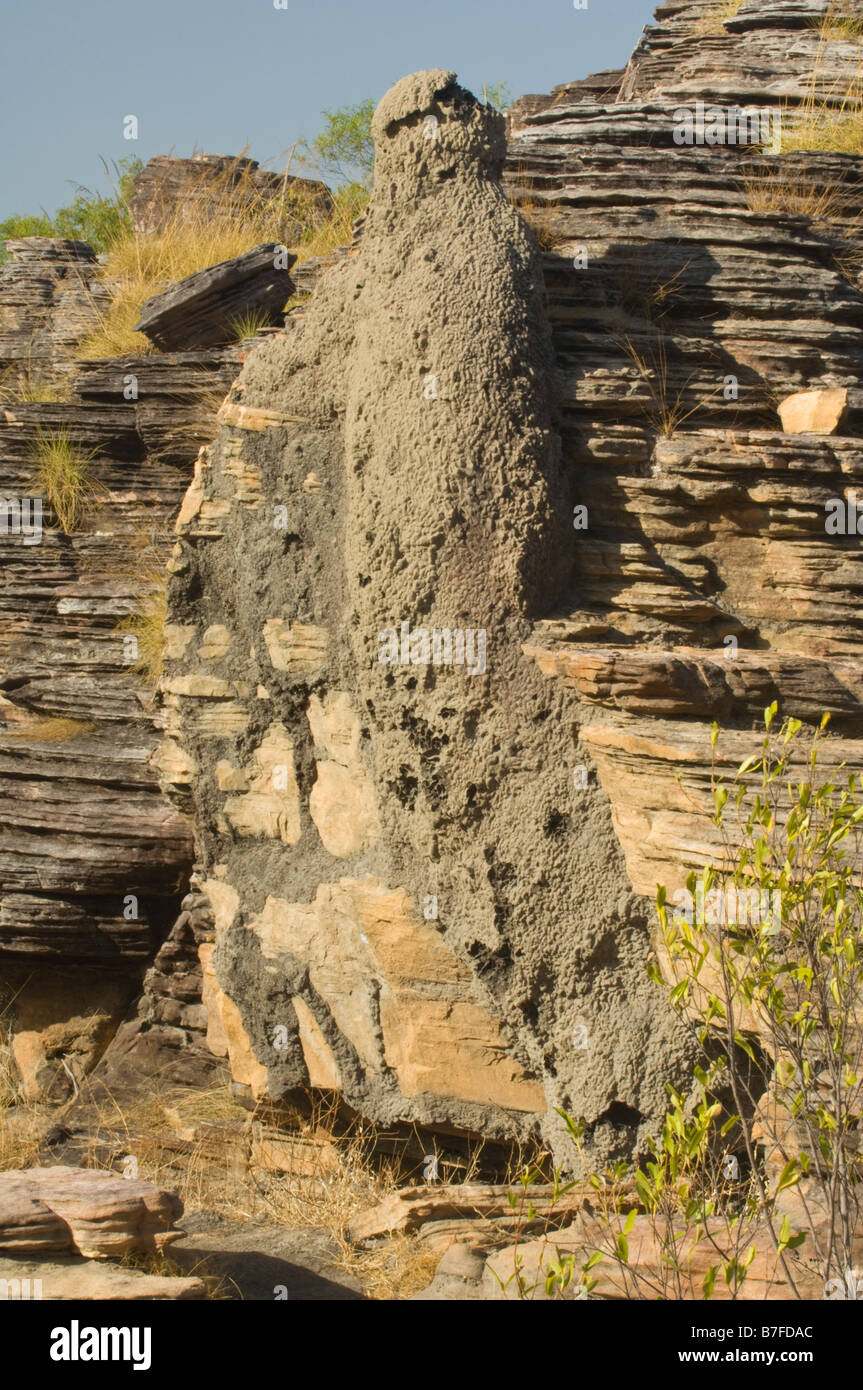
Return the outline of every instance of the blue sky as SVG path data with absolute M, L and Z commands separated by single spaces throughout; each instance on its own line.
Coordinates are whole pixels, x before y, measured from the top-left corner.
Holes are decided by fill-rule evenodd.
M 589 0 L 587 10 L 574 10 L 573 0 L 290 0 L 287 10 L 269 0 L 6 0 L 2 21 L 0 149 L 0 216 L 55 209 L 73 196 L 72 183 L 104 187 L 103 164 L 134 152 L 145 160 L 156 153 L 238 153 L 247 143 L 251 156 L 280 169 L 294 140 L 319 132 L 321 110 L 379 97 L 402 75 L 435 65 L 456 70 L 462 83 L 474 90 L 504 81 L 516 97 L 625 62 L 657 0 Z M 139 140 L 123 139 L 123 118 L 138 116 Z

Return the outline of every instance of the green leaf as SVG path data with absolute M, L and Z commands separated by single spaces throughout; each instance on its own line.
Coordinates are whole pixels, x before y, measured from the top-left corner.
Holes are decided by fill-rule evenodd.
M 799 1165 L 797 1158 L 792 1158 L 785 1165 L 779 1177 L 776 1189 L 777 1196 L 784 1190 L 798 1183 L 800 1179 Z
M 756 1059 L 754 1051 L 751 1045 L 738 1030 L 734 1032 L 734 1040 L 737 1045 L 754 1063 Z

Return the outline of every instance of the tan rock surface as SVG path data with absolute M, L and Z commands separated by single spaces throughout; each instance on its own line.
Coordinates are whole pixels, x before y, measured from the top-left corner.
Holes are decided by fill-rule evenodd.
M 0 1258 L 0 1301 L 23 1299 L 45 1301 L 178 1301 L 203 1300 L 207 1298 L 206 1284 L 198 1278 L 152 1274 L 132 1267 L 121 1267 L 102 1261 L 57 1256 L 49 1260 L 7 1259 Z
M 202 1001 L 207 1011 L 207 1044 L 214 1055 L 228 1058 L 233 1079 L 240 1084 L 249 1086 L 254 1097 L 264 1097 L 267 1093 L 267 1069 L 257 1061 L 237 1007 L 222 991 L 212 964 L 213 944 L 203 943 L 198 947 L 203 979 Z
M 171 1228 L 184 1209 L 177 1195 L 138 1179 L 126 1179 L 116 1172 L 58 1166 L 0 1172 L 0 1250 L 18 1253 L 71 1250 L 89 1258 L 115 1258 L 134 1251 L 159 1251 L 181 1234 Z
M 837 431 L 847 406 L 848 392 L 846 388 L 830 388 L 799 392 L 783 400 L 777 407 L 785 432 L 793 434 L 807 433 L 832 434 Z

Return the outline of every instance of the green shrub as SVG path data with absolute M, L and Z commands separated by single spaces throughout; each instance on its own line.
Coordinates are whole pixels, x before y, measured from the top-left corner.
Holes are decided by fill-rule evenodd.
M 12 215 L 0 223 L 0 265 L 6 258 L 6 240 L 30 236 L 61 237 L 87 242 L 98 253 L 106 252 L 129 228 L 128 200 L 135 178 L 144 165 L 138 156 L 128 156 L 113 165 L 113 192 L 107 196 L 79 186 L 72 203 L 57 210 L 52 218 L 45 211 L 37 215 Z
M 648 970 L 688 1027 L 703 1055 L 689 1096 L 669 1088 L 670 1103 L 661 1130 L 635 1165 L 619 1163 L 603 1174 L 588 1174 L 593 1216 L 602 1234 L 594 1251 L 554 1257 L 531 1283 L 517 1260 L 509 1281 L 523 1299 L 542 1286 L 554 1298 L 577 1286 L 589 1297 L 599 1264 L 626 1298 L 712 1298 L 719 1282 L 731 1299 L 747 1296 L 747 1279 L 758 1256 L 759 1278 L 799 1299 L 812 1272 L 793 1253 L 808 1235 L 827 1297 L 846 1297 L 861 1225 L 863 1090 L 863 889 L 860 866 L 863 799 L 859 775 L 820 767 L 828 715 L 801 745 L 802 722 L 789 717 L 775 733 L 776 704 L 765 710 L 766 731 L 759 750 L 743 761 L 729 781 L 717 775 L 718 726 L 713 725 L 713 818 L 722 846 L 717 862 L 691 875 L 672 906 L 663 887 L 657 893 L 661 962 Z M 653 1262 L 632 1260 L 628 1241 L 639 1212 L 650 1228 Z M 585 1123 L 559 1110 L 580 1156 Z M 778 1197 L 791 1187 L 795 1190 L 796 1234 Z M 524 1193 L 541 1174 L 527 1170 L 522 1180 Z

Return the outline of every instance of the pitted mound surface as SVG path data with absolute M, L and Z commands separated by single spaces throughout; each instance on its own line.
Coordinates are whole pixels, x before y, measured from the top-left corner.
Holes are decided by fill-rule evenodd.
M 359 251 L 325 276 L 299 332 L 265 343 L 247 361 L 214 446 L 203 451 L 180 521 L 170 600 L 172 652 L 163 689 L 170 735 L 162 760 L 168 785 L 192 804 L 218 930 L 207 997 L 236 1078 L 276 1096 L 312 1085 L 339 1091 L 351 1106 L 380 1121 L 408 1120 L 506 1139 L 539 1127 L 552 1143 L 561 1136 L 554 1106 L 575 1107 L 595 1125 L 587 1141 L 597 1158 L 626 1150 L 663 1109 L 664 1081 L 675 1074 L 684 1046 L 645 975 L 647 916 L 629 889 L 605 802 L 572 791 L 574 696 L 544 679 L 520 648 L 537 616 L 553 611 L 568 587 L 572 562 L 571 510 L 552 413 L 553 360 L 536 243 L 498 184 L 505 148 L 503 119 L 457 86 L 451 73 L 436 71 L 407 78 L 385 97 L 375 118 L 376 184 Z

